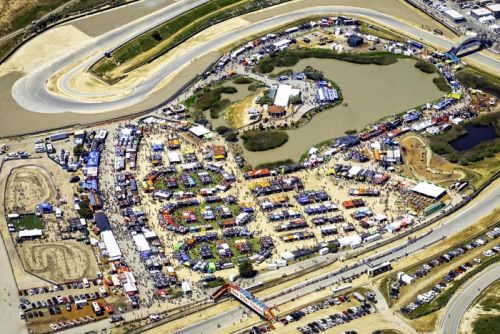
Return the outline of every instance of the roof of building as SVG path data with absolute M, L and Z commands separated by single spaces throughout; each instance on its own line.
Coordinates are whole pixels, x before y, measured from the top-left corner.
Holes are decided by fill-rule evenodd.
M 108 219 L 105 213 L 101 211 L 94 213 L 94 219 L 98 228 L 100 232 L 109 231 L 111 230 L 111 227 Z
M 201 137 L 211 132 L 205 127 L 201 125 L 196 126 L 192 127 L 188 130 L 196 136 L 199 137 Z
M 276 106 L 288 107 L 289 100 L 291 96 L 294 96 L 300 94 L 300 90 L 299 89 L 295 89 L 290 85 L 279 85 L 277 90 L 275 99 L 274 104 Z
M 486 8 L 493 12 L 499 12 L 500 10 L 500 4 L 492 4 L 487 6 L 486 7 Z
M 117 259 L 121 257 L 122 255 L 117 242 L 111 230 L 107 230 L 105 231 L 100 233 L 101 238 L 103 241 L 107 251 L 109 259 Z
M 215 156 L 225 156 L 226 152 L 224 147 L 219 145 L 217 145 L 213 147 L 214 155 Z
M 150 246 L 145 237 L 144 234 L 140 233 L 140 234 L 133 235 L 133 239 L 136 246 L 139 252 L 146 252 L 151 250 Z
M 269 114 L 282 114 L 286 112 L 284 107 L 283 106 L 271 105 L 273 106 L 269 106 L 268 111 Z
M 446 194 L 446 189 L 435 185 L 430 183 L 423 182 L 419 182 L 416 186 L 412 188 L 412 191 L 416 192 L 423 195 L 434 198 L 438 198 L 444 194 L 445 192 Z
M 448 9 L 450 10 L 446 10 L 444 13 L 455 20 L 459 20 L 464 19 L 464 16 L 457 11 L 453 9 Z
M 36 237 L 42 236 L 42 230 L 40 229 L 32 229 L 28 230 L 23 230 L 19 232 L 19 238 Z
M 484 16 L 491 15 L 491 11 L 486 8 L 477 8 L 479 9 L 474 9 L 470 12 L 473 14 L 477 16 Z

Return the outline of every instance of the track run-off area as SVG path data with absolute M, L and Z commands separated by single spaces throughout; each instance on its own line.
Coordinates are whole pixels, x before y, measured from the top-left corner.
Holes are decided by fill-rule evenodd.
M 450 49 L 456 42 L 421 29 L 397 18 L 374 10 L 359 7 L 334 5 L 330 6 L 314 6 L 286 11 L 287 7 L 283 5 L 283 14 L 256 22 L 249 22 L 226 31 L 191 48 L 185 48 L 177 56 L 162 63 L 140 80 L 126 89 L 120 88 L 117 92 L 111 85 L 107 91 L 92 92 L 80 91 L 71 85 L 72 80 L 86 70 L 95 62 L 103 56 L 105 52 L 113 49 L 163 22 L 181 14 L 208 0 L 187 1 L 183 0 L 100 36 L 47 63 L 16 81 L 12 88 L 12 96 L 20 106 L 32 112 L 45 113 L 59 113 L 63 112 L 86 113 L 103 112 L 117 110 L 135 105 L 147 99 L 149 95 L 174 76 L 179 69 L 184 68 L 202 56 L 236 43 L 246 37 L 259 34 L 274 28 L 314 15 L 331 15 L 338 14 L 368 17 L 370 21 L 399 32 L 411 38 L 419 40 L 444 51 Z M 500 68 L 500 61 L 493 56 L 483 53 L 476 53 L 465 59 L 493 72 L 498 72 Z M 48 89 L 47 83 L 56 73 L 58 92 Z

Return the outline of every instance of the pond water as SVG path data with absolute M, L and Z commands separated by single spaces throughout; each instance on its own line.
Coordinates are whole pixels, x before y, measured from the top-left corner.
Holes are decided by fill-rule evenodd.
M 355 129 L 360 130 L 370 123 L 378 120 L 386 116 L 393 115 L 441 97 L 443 93 L 436 87 L 432 81 L 438 74 L 425 74 L 414 67 L 415 59 L 403 59 L 394 64 L 385 66 L 373 65 L 363 65 L 328 59 L 317 59 L 313 58 L 300 60 L 292 69 L 296 72 L 302 71 L 308 65 L 324 72 L 325 76 L 339 85 L 342 90 L 344 97 L 343 104 L 325 111 L 314 116 L 310 122 L 298 129 L 287 131 L 289 138 L 288 142 L 279 148 L 261 152 L 252 152 L 244 150 L 244 155 L 248 162 L 254 166 L 262 163 L 289 159 L 298 160 L 301 155 L 314 145 L 326 140 L 344 135 L 346 130 Z
M 465 126 L 467 134 L 448 143 L 457 151 L 462 151 L 470 149 L 484 141 L 495 139 L 497 136 L 495 130 L 492 126 L 488 126 L 474 125 L 470 124 Z

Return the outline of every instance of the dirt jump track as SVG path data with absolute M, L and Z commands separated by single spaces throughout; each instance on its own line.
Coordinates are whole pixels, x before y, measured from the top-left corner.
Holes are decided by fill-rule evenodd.
M 85 277 L 95 277 L 97 270 L 96 262 L 92 251 L 89 247 L 74 241 L 46 242 L 42 243 L 34 241 L 30 241 L 22 243 L 18 248 L 19 253 L 27 271 L 31 272 L 41 277 L 54 282 L 63 282 L 76 280 Z
M 27 166 L 17 167 L 12 169 L 6 184 L 5 201 L 5 207 L 7 212 L 28 213 L 34 213 L 36 205 L 44 201 L 48 201 L 52 203 L 56 203 L 56 191 L 52 181 L 46 170 L 42 167 L 34 165 L 25 165 Z

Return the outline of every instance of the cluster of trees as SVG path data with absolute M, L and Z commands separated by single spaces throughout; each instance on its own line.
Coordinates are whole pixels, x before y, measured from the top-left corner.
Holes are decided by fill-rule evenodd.
M 244 261 L 239 263 L 238 268 L 239 272 L 239 276 L 243 278 L 252 278 L 256 276 L 257 272 L 258 271 L 254 270 L 252 263 L 249 261 Z

